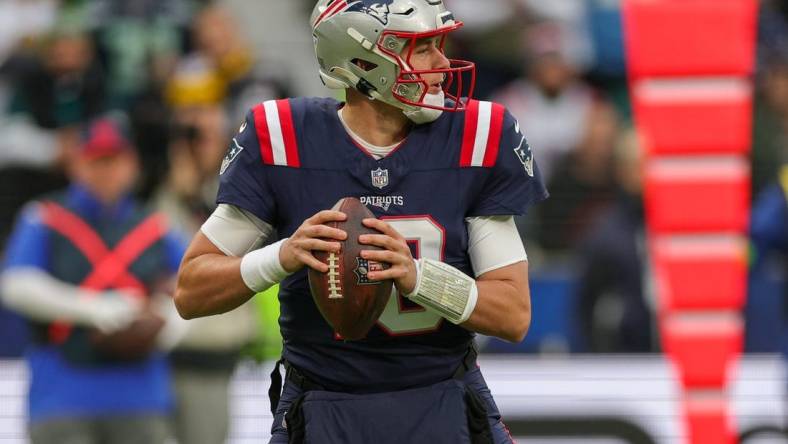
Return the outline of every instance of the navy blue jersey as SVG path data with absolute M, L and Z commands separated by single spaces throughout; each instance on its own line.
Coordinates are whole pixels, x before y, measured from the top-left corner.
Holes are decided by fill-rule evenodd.
M 534 159 L 515 119 L 497 103 L 472 101 L 465 113 L 445 113 L 433 123 L 415 126 L 404 142 L 384 159 L 377 160 L 352 141 L 336 114 L 341 104 L 331 99 L 301 98 L 266 102 L 250 110 L 224 161 L 217 201 L 242 207 L 275 227 L 280 237 L 288 237 L 309 217 L 348 196 L 358 197 L 376 216 L 387 221 L 409 241 L 414 257 L 427 257 L 445 262 L 472 276 L 465 217 L 524 214 L 528 206 L 547 196 Z M 286 278 L 280 286 L 281 322 L 285 358 L 328 389 L 359 392 L 390 390 L 429 384 L 452 376 L 472 340 L 472 333 L 394 294 L 378 322 L 363 341 L 344 341 L 337 337 L 321 315 L 311 297 L 305 269 Z

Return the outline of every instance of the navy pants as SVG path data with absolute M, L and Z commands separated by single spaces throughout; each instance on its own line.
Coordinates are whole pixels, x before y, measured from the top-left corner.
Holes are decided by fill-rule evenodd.
M 484 379 L 479 368 L 472 369 L 463 377 L 462 382 L 477 393 L 479 397 L 485 404 L 488 420 L 495 444 L 509 444 L 513 442 L 510 434 L 501 420 L 501 416 Z M 272 426 L 272 436 L 270 442 L 272 444 L 288 444 L 288 433 L 284 425 L 284 415 L 289 409 L 294 400 L 300 396 L 302 392 L 300 388 L 288 381 L 285 381 L 281 397 L 277 407 Z

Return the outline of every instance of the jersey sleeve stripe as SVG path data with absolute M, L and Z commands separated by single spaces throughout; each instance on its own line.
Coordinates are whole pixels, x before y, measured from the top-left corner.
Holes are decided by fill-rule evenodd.
M 291 167 L 299 167 L 300 163 L 298 153 L 298 148 L 297 141 L 290 103 L 288 99 L 283 99 L 276 102 L 281 125 L 282 134 L 284 142 L 286 158 L 286 164 Z
M 270 141 L 273 157 L 273 165 L 286 166 L 287 162 L 284 139 L 283 138 L 280 118 L 276 101 L 271 100 L 264 102 L 265 116 L 269 131 Z
M 493 102 L 491 111 L 490 128 L 489 135 L 483 160 L 483 167 L 491 167 L 495 165 L 499 149 L 501 135 L 504 117 L 504 106 Z
M 274 163 L 273 151 L 271 145 L 267 120 L 266 115 L 266 111 L 263 104 L 259 104 L 253 108 L 254 122 L 261 154 L 261 157 L 264 163 L 269 165 Z
M 476 136 L 479 107 L 479 102 L 475 100 L 470 100 L 467 105 L 467 108 L 465 112 L 465 120 L 462 145 L 460 157 L 460 167 L 466 167 L 471 166 L 471 162 L 473 153 L 473 149 Z
M 292 110 L 288 99 L 282 100 L 270 100 L 258 105 L 253 108 L 254 120 L 263 163 L 269 165 L 300 167 L 295 128 L 293 121 Z
M 490 133 L 490 126 L 492 114 L 492 103 L 487 101 L 479 101 L 479 107 L 477 125 L 476 136 L 474 142 L 471 166 L 478 167 L 483 165 L 485 154 Z

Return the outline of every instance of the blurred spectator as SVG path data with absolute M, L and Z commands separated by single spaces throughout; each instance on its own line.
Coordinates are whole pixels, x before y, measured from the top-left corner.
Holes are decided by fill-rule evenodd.
M 165 358 L 155 347 L 170 347 L 178 335 L 179 321 L 170 296 L 162 293 L 170 289 L 185 246 L 179 238 L 165 226 L 161 217 L 143 210 L 129 194 L 135 182 L 138 166 L 134 150 L 120 120 L 104 118 L 92 122 L 84 131 L 82 142 L 73 155 L 70 172 L 73 181 L 66 190 L 32 203 L 23 211 L 9 242 L 2 278 L 2 296 L 7 305 L 28 317 L 35 326 L 35 341 L 26 355 L 31 379 L 28 395 L 29 430 L 31 443 L 164 443 L 167 434 L 166 416 L 170 409 L 169 374 Z
M 773 255 L 779 255 L 784 268 L 788 273 L 788 164 L 784 164 L 778 174 L 778 181 L 765 188 L 758 196 L 754 205 L 751 223 L 751 237 L 756 253 L 756 260 L 760 262 Z M 784 355 L 788 359 L 788 288 L 785 288 L 782 304 L 784 308 L 783 323 L 783 335 L 781 344 Z
M 0 194 L 0 252 L 4 249 L 6 239 L 13 224 L 13 217 L 25 202 L 34 196 L 65 186 L 65 177 L 54 168 L 60 158 L 57 140 L 54 131 L 39 127 L 29 113 L 20 112 L 13 114 L 7 113 L 14 93 L 19 86 L 17 69 L 18 62 L 5 63 L 7 58 L 36 44 L 41 37 L 49 32 L 56 19 L 57 3 L 53 0 L 7 0 L 0 3 L 0 131 L 3 135 L 0 145 L 0 189 L 7 191 Z M 0 356 L 20 356 L 29 338 L 29 333 L 23 317 L 0 306 Z
M 67 151 L 73 148 L 77 140 L 76 125 L 102 112 L 104 102 L 103 75 L 95 59 L 92 45 L 85 33 L 65 27 L 51 32 L 39 47 L 23 47 L 11 55 L 0 70 L 0 83 L 6 83 L 9 94 L 5 103 L 0 103 L 0 129 L 3 135 L 0 145 L 0 187 L 6 190 L 15 189 L 15 193 L 3 193 L 0 199 L 0 241 L 4 240 L 13 222 L 13 217 L 24 202 L 40 194 L 64 186 L 65 178 L 62 173 Z
M 594 59 L 593 72 L 599 76 L 620 79 L 622 84 L 626 87 L 626 67 L 624 53 L 624 39 L 621 12 L 622 1 L 590 0 L 587 2 L 588 12 L 588 30 L 593 48 Z
M 754 124 L 752 154 L 752 170 L 753 190 L 755 194 L 772 182 L 777 173 L 780 164 L 788 159 L 788 98 L 788 51 L 782 54 L 773 54 L 771 58 L 765 62 L 764 70 L 759 76 L 758 88 L 756 92 L 754 108 Z
M 541 22 L 549 22 L 551 27 L 556 27 L 558 33 L 561 37 L 557 42 L 557 50 L 561 53 L 565 60 L 578 70 L 583 71 L 589 68 L 594 58 L 594 50 L 590 33 L 588 27 L 587 19 L 589 15 L 589 1 L 567 0 L 554 0 L 550 1 L 534 0 L 517 0 L 526 5 L 535 19 Z
M 788 53 L 788 3 L 781 0 L 759 0 L 758 33 L 757 39 L 758 49 L 758 69 L 763 68 L 763 64 L 768 62 L 775 54 L 784 54 Z
M 588 351 L 605 353 L 622 352 L 653 352 L 653 317 L 647 301 L 650 296 L 649 292 L 645 238 L 645 228 L 641 190 L 642 168 L 642 154 L 634 131 L 629 131 L 622 136 L 615 152 L 615 175 L 618 193 L 615 202 L 595 220 L 588 234 L 580 241 L 576 258 L 579 270 L 577 316 Z
M 523 45 L 524 37 L 528 20 L 527 9 L 517 0 L 487 0 L 481 9 L 477 0 L 446 0 L 447 7 L 458 17 L 463 17 L 464 27 L 451 37 L 447 45 L 449 57 L 476 61 L 476 85 L 473 96 L 477 98 L 488 99 L 502 85 L 507 84 L 520 76 L 525 63 Z
M 205 61 L 195 54 L 182 64 L 168 88 L 168 96 L 173 106 L 173 127 L 168 151 L 169 169 L 164 182 L 155 193 L 152 204 L 183 231 L 194 235 L 215 208 L 214 200 L 218 189 L 219 170 L 227 145 L 228 123 L 222 101 L 226 92 L 224 80 Z M 229 427 L 229 384 L 244 347 L 250 344 L 258 334 L 254 304 L 245 304 L 237 309 L 221 315 L 189 320 L 187 334 L 171 355 L 176 398 L 174 430 L 178 442 L 185 444 L 222 444 L 227 438 Z
M 196 17 L 193 26 L 193 35 L 196 51 L 210 60 L 217 76 L 225 85 L 230 99 L 241 93 L 241 87 L 246 78 L 250 76 L 254 62 L 250 49 L 238 33 L 238 25 L 226 11 L 219 7 L 214 6 L 203 9 Z
M 785 146 L 788 141 L 788 5 L 785 1 L 769 0 L 762 0 L 759 4 L 758 31 L 758 62 L 756 74 L 756 90 L 754 106 L 754 124 L 752 154 L 752 172 L 753 194 L 757 195 L 762 189 L 772 183 L 782 163 L 788 161 L 788 151 Z
M 545 180 L 549 182 L 555 170 L 558 161 L 581 143 L 588 115 L 593 103 L 593 95 L 591 89 L 577 78 L 575 69 L 562 54 L 559 47 L 561 36 L 558 28 L 549 24 L 544 24 L 533 28 L 528 37 L 530 52 L 529 76 L 511 83 L 495 94 L 494 100 L 506 106 L 519 122 L 528 141 L 538 159 Z
M 135 99 L 153 85 L 160 85 L 171 72 L 183 50 L 189 22 L 192 18 L 194 6 L 191 0 L 137 0 L 132 2 L 120 0 L 95 0 L 87 2 L 76 2 L 85 9 L 84 19 L 93 30 L 107 73 L 110 103 L 115 107 L 126 107 Z
M 139 153 L 142 171 L 137 194 L 144 199 L 149 199 L 153 192 L 160 184 L 167 171 L 167 147 L 169 142 L 171 111 L 164 97 L 161 85 L 150 84 L 148 88 L 132 102 L 129 108 L 129 113 L 131 124 L 134 129 L 136 143 L 139 148 Z
M 163 88 L 188 43 L 188 28 L 196 6 L 193 0 L 143 0 L 131 2 L 116 0 L 102 0 L 68 2 L 64 9 L 71 11 L 83 25 L 91 30 L 98 48 L 99 57 L 107 75 L 107 102 L 110 107 L 128 110 L 135 131 L 136 143 L 139 148 L 143 174 L 140 182 L 139 195 L 148 198 L 166 172 L 166 148 L 170 114 L 162 93 Z
M 131 114 L 135 127 L 139 129 L 142 160 L 145 169 L 141 195 L 148 196 L 160 185 L 161 179 L 167 175 L 167 153 L 166 146 L 170 145 L 169 138 L 172 134 L 172 107 L 186 108 L 195 105 L 223 106 L 230 122 L 241 122 L 245 111 L 256 103 L 270 98 L 281 97 L 288 92 L 281 82 L 258 76 L 255 61 L 251 51 L 238 32 L 238 26 L 224 10 L 216 6 L 207 6 L 196 15 L 192 24 L 190 44 L 192 51 L 178 59 L 165 79 L 156 77 L 148 86 L 131 104 Z M 227 140 L 222 136 L 222 145 Z
M 0 189 L 4 190 L 0 195 L 0 245 L 4 244 L 12 228 L 15 216 L 24 203 L 32 198 L 63 187 L 68 183 L 65 176 L 59 167 L 45 168 L 20 164 L 15 162 L 6 164 L 0 161 Z M 0 131 L 6 128 L 0 123 Z M 0 142 L 0 150 L 4 149 Z
M 214 209 L 214 200 L 218 185 L 218 172 L 226 147 L 227 123 L 223 109 L 219 103 L 176 107 L 174 111 L 172 132 L 168 151 L 169 161 L 169 170 L 162 185 L 153 196 L 154 206 L 169 216 L 175 225 L 187 233 L 195 233 L 200 225 Z
M 54 0 L 6 0 L 0 3 L 0 65 L 7 56 L 15 50 L 20 41 L 29 38 L 38 36 L 48 31 L 55 22 L 58 3 Z
M 555 252 L 565 251 L 575 246 L 578 240 L 585 236 L 585 231 L 599 218 L 601 213 L 614 198 L 613 154 L 619 127 L 617 113 L 611 104 L 599 101 L 595 103 L 586 114 L 582 136 L 573 150 L 566 153 L 556 164 L 552 179 L 547 183 L 552 197 L 543 203 L 538 214 L 538 225 L 537 240 L 543 249 Z
M 239 33 L 240 27 L 227 11 L 217 6 L 208 6 L 196 16 L 193 26 L 193 34 L 195 51 L 191 56 L 205 59 L 204 63 L 210 64 L 216 81 L 221 82 L 225 97 L 225 105 L 231 122 L 241 122 L 249 108 L 263 100 L 289 96 L 289 91 L 282 81 L 261 75 L 250 47 Z
M 78 30 L 64 28 L 52 32 L 41 52 L 20 51 L 9 59 L 6 66 L 13 94 L 9 111 L 11 113 L 23 112 L 31 115 L 38 126 L 49 129 L 62 128 L 76 125 L 97 115 L 104 110 L 105 100 L 104 78 L 103 73 L 96 59 L 92 42 L 87 35 Z

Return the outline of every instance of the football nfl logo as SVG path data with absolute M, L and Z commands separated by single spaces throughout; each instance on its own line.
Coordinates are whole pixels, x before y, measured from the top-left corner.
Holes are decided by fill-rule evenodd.
M 357 285 L 376 285 L 382 283 L 379 281 L 370 281 L 367 274 L 371 271 L 381 271 L 385 268 L 378 262 L 356 257 L 356 266 L 353 271 L 357 278 Z
M 388 170 L 379 168 L 378 169 L 371 171 L 371 175 L 372 185 L 380 189 L 386 187 L 389 183 L 389 179 Z

